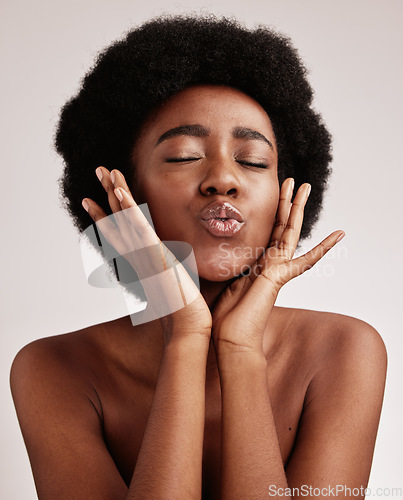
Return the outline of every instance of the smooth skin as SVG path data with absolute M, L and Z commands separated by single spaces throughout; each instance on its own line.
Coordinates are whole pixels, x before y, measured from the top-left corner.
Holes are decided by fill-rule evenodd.
M 193 499 L 254 499 L 293 496 L 287 488 L 307 486 L 329 489 L 338 485 L 364 489 L 368 481 L 381 409 L 386 373 L 386 350 L 378 333 L 367 323 L 343 315 L 276 307 L 274 302 L 282 286 L 317 263 L 345 233 L 336 230 L 304 256 L 292 258 L 298 242 L 310 185 L 302 184 L 292 202 L 293 180 L 287 178 L 279 191 L 277 176 L 277 150 L 270 120 L 259 104 L 239 91 L 225 87 L 197 86 L 178 93 L 147 122 L 132 154 L 137 169 L 133 196 L 121 172 L 100 167 L 97 171 L 114 214 L 128 209 L 143 241 L 180 240 L 189 242 L 195 251 L 202 291 L 196 296 L 192 279 L 181 273 L 182 288 L 196 299 L 169 317 L 133 327 L 128 317 L 31 343 L 18 353 L 11 371 L 11 387 L 40 499 Z M 245 224 L 236 236 L 225 239 L 231 249 L 269 249 L 257 258 L 233 252 L 224 262 L 220 239 L 207 232 L 199 222 L 201 210 L 214 200 L 228 201 L 243 213 Z M 182 125 L 200 124 L 209 134 L 177 135 L 158 143 L 162 133 Z M 259 132 L 271 143 L 233 135 L 234 127 L 246 127 Z M 147 225 L 135 203 L 148 202 L 156 233 Z M 98 223 L 106 215 L 94 200 L 86 199 L 90 216 Z M 234 279 L 245 264 L 253 267 L 250 275 Z M 109 234 L 117 246 L 119 234 Z

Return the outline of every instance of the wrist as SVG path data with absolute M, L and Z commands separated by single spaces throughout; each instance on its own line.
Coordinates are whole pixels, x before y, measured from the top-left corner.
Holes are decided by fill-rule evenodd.
M 210 339 L 206 335 L 202 334 L 193 334 L 189 334 L 177 335 L 173 335 L 169 341 L 165 346 L 164 351 L 166 353 L 175 353 L 178 355 L 184 354 L 189 355 L 193 355 L 197 354 L 202 355 L 207 357 L 209 349 Z
M 217 363 L 221 374 L 226 374 L 227 372 L 234 373 L 245 373 L 246 371 L 259 372 L 267 372 L 267 360 L 262 350 L 250 349 L 246 347 L 236 346 L 229 347 L 222 346 L 216 350 Z
M 166 347 L 173 342 L 184 342 L 184 345 L 193 340 L 196 342 L 206 342 L 209 344 L 211 336 L 211 329 L 208 325 L 200 326 L 196 320 L 193 324 L 183 324 L 171 315 L 169 315 L 164 317 L 160 318 L 165 347 Z
M 252 335 L 247 338 L 243 338 L 241 342 L 234 340 L 234 336 L 233 333 L 220 333 L 213 330 L 212 334 L 212 338 L 217 359 L 224 359 L 228 357 L 234 358 L 240 356 L 242 360 L 248 356 L 250 356 L 252 360 L 254 357 L 258 358 L 262 356 L 265 357 L 263 349 L 263 342 L 260 338 L 260 335 L 255 337 Z

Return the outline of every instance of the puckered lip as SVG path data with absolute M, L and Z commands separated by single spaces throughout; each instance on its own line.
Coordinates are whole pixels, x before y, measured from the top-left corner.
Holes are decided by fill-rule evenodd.
M 202 220 L 221 219 L 233 219 L 239 222 L 244 222 L 241 212 L 228 202 L 218 201 L 213 202 L 203 209 L 201 216 Z

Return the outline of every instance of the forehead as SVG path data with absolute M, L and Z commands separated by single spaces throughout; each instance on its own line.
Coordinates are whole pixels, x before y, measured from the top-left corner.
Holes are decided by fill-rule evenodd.
M 144 125 L 143 129 L 144 133 L 155 131 L 155 133 L 162 132 L 169 126 L 176 126 L 186 123 L 197 123 L 201 120 L 211 128 L 234 125 L 260 128 L 267 133 L 273 133 L 270 120 L 265 110 L 256 100 L 237 89 L 231 87 L 215 85 L 196 85 L 183 90 L 173 96 L 154 111 Z

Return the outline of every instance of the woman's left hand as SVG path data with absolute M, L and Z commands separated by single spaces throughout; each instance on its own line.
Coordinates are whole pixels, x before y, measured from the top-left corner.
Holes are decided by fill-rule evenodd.
M 213 311 L 213 325 L 212 334 L 215 348 L 218 356 L 228 353 L 243 351 L 254 351 L 263 354 L 263 335 L 271 312 L 278 294 L 282 286 L 293 278 L 308 270 L 324 256 L 344 235 L 344 231 L 336 231 L 331 234 L 311 250 L 298 258 L 292 259 L 299 240 L 303 219 L 304 208 L 308 198 L 311 186 L 307 183 L 300 186 L 292 204 L 291 202 L 295 180 L 287 178 L 282 185 L 277 215 L 269 246 L 260 258 L 253 266 L 248 276 L 242 276 L 238 278 L 223 291 Z

